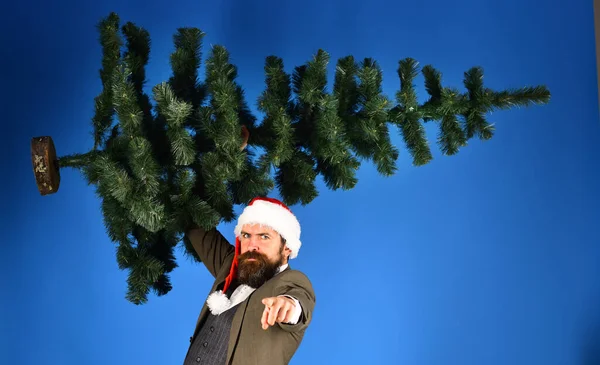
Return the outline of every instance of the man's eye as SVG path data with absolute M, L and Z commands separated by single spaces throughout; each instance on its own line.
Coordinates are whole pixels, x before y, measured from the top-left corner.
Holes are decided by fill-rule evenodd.
M 264 238 L 265 240 L 269 238 L 269 236 L 267 235 L 263 235 L 261 236 L 263 240 Z

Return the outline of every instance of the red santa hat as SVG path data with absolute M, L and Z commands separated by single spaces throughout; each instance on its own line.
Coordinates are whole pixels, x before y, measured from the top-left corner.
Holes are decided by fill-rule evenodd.
M 247 224 L 260 224 L 276 231 L 286 240 L 286 246 L 291 250 L 290 259 L 296 258 L 301 245 L 300 237 L 301 229 L 299 222 L 295 216 L 285 204 L 277 199 L 265 197 L 257 197 L 252 200 L 239 217 L 234 231 L 236 238 L 235 253 L 231 269 L 226 281 L 222 292 L 226 293 L 229 286 L 237 274 L 238 258 L 241 253 L 241 248 L 240 237 L 243 226 Z

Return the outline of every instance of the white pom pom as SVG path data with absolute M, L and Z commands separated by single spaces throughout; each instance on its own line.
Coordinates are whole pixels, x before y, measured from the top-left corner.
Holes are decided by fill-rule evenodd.
M 213 315 L 218 315 L 224 312 L 237 305 L 246 299 L 255 289 L 247 285 L 243 284 L 238 287 L 233 293 L 230 300 L 221 290 L 211 293 L 207 299 L 207 304 L 210 310 Z
M 231 307 L 231 302 L 223 292 L 220 290 L 210 294 L 207 300 L 207 304 L 210 310 L 213 315 L 218 315 L 222 313 Z

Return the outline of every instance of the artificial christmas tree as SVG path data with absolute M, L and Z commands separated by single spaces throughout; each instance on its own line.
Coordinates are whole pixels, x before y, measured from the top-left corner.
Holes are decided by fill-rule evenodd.
M 173 251 L 186 228 L 194 223 L 210 230 L 220 222 L 234 219 L 234 207 L 277 188 L 286 205 L 309 204 L 318 194 L 314 181 L 320 174 L 329 189 L 352 189 L 357 183 L 356 172 L 362 160 L 371 160 L 384 177 L 394 174 L 399 151 L 391 142 L 388 125 L 397 125 L 415 166 L 427 164 L 433 158 L 422 123 L 439 121 L 440 129 L 437 141 L 444 155 L 454 155 L 472 138 L 491 139 L 494 130 L 484 116 L 493 110 L 547 103 L 551 95 L 544 86 L 526 87 L 514 90 L 494 91 L 484 87 L 482 69 L 474 67 L 464 74 L 465 93 L 441 85 L 441 72 L 428 65 L 419 70 L 417 62 L 410 58 L 399 61 L 398 73 L 401 84 L 394 103 L 382 93 L 382 73 L 376 61 L 368 58 L 359 63 L 351 56 L 338 60 L 332 93 L 327 91 L 328 54 L 321 49 L 307 64 L 295 67 L 292 75 L 286 73 L 282 59 L 270 55 L 265 61 L 266 88 L 258 100 L 258 108 L 265 116 L 259 124 L 247 105 L 242 87 L 236 83 L 237 71 L 224 47 L 213 46 L 206 61 L 206 77 L 202 83 L 198 77 L 203 33 L 197 28 L 179 28 L 174 37 L 175 49 L 170 58 L 173 74 L 169 80 L 152 88 L 153 103 L 144 90 L 145 69 L 150 53 L 149 32 L 129 22 L 121 27 L 118 15 L 113 13 L 99 23 L 100 42 L 103 50 L 101 77 L 103 90 L 95 100 L 95 114 L 93 118 L 94 147 L 87 153 L 57 157 L 51 137 L 32 138 L 32 161 L 35 175 L 41 194 L 56 193 L 60 182 L 59 168 L 79 168 L 89 183 L 95 185 L 101 201 L 105 225 L 110 239 L 118 245 L 117 259 L 120 269 L 129 269 L 127 299 L 135 304 L 145 303 L 150 290 L 161 296 L 171 291 L 169 273 L 177 266 Z M 422 72 L 429 99 L 420 105 L 412 82 Z M 187 253 L 197 258 L 192 247 L 184 240 Z

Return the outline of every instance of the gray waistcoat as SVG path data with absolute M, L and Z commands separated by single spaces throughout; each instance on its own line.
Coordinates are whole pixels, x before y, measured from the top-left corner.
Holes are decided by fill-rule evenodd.
M 217 316 L 209 314 L 205 322 L 192 343 L 183 365 L 225 365 L 229 341 L 229 336 L 233 318 L 239 305 L 233 307 Z

